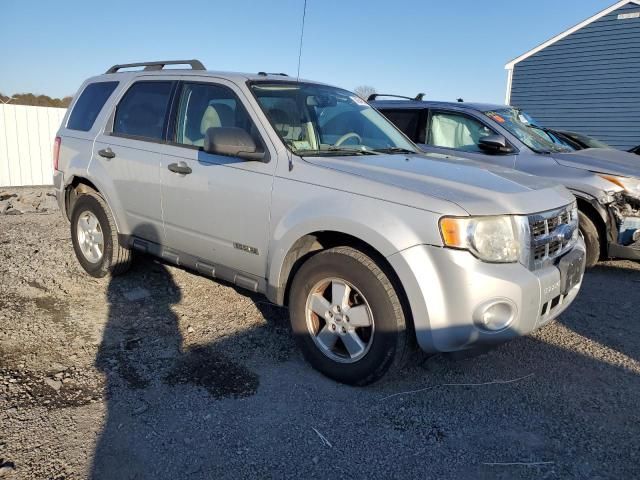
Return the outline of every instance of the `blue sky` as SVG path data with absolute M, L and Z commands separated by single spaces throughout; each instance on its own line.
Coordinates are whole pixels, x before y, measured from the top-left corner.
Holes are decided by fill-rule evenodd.
M 503 102 L 506 82 L 504 63 L 612 4 L 614 0 L 500 0 L 488 1 L 460 0 L 456 2 L 428 0 L 308 0 L 301 70 L 301 76 L 351 89 L 363 84 L 374 86 L 379 92 L 405 94 L 425 93 L 431 99 Z M 0 92 L 7 94 L 30 92 L 58 96 L 72 95 L 86 77 L 103 72 L 114 63 L 177 58 L 198 58 L 211 70 L 286 72 L 293 76 L 296 72 L 303 0 L 252 1 L 248 0 L 107 0 L 3 0 L 0 9 L 3 20 L 0 32 Z

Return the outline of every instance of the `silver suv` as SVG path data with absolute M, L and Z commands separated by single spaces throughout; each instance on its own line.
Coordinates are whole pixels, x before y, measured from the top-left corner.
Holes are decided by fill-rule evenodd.
M 307 360 L 328 377 L 350 384 L 368 384 L 401 364 L 414 341 L 427 352 L 448 352 L 502 342 L 530 332 L 558 316 L 577 297 L 584 270 L 585 249 L 579 234 L 575 199 L 564 187 L 508 169 L 488 169 L 424 154 L 383 116 L 350 91 L 280 75 L 207 72 L 199 61 L 161 62 L 113 66 L 105 74 L 87 80 L 78 92 L 56 137 L 55 184 L 60 207 L 70 221 L 72 242 L 80 265 L 95 277 L 126 272 L 135 249 L 264 295 L 272 301 L 289 307 L 292 330 Z M 179 62 L 192 68 L 163 68 Z

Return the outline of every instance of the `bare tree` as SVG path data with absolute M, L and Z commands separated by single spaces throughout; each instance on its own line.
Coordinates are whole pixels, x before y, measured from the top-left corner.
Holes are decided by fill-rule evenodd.
M 354 91 L 358 96 L 365 100 L 367 100 L 370 95 L 377 93 L 377 91 L 374 87 L 366 85 L 362 85 L 355 88 Z

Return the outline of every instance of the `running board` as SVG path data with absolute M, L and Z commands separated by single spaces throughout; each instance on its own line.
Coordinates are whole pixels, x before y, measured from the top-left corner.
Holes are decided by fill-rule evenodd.
M 267 283 L 266 278 L 262 278 L 221 265 L 210 264 L 186 253 L 167 248 L 156 243 L 131 236 L 127 238 L 122 238 L 123 245 L 128 245 L 135 250 L 158 257 L 174 265 L 187 268 L 195 271 L 202 275 L 209 277 L 226 281 L 240 288 L 259 293 L 266 293 Z

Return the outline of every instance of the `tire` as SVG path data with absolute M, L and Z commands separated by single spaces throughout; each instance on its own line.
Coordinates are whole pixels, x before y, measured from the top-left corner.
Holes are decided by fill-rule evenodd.
M 585 264 L 586 268 L 593 268 L 598 262 L 600 257 L 601 249 L 600 238 L 599 233 L 595 225 L 587 215 L 580 211 L 578 212 L 579 220 L 579 229 L 585 242 L 586 250 L 586 262 Z
M 336 247 L 315 254 L 301 266 L 294 277 L 289 298 L 290 320 L 295 338 L 306 360 L 316 369 L 328 377 L 348 385 L 366 385 L 374 382 L 390 371 L 401 367 L 410 348 L 410 336 L 400 299 L 389 278 L 373 260 L 362 252 L 349 247 Z M 334 290 L 342 294 L 341 286 L 347 285 L 351 293 L 337 295 L 348 300 L 341 302 L 334 299 Z M 338 338 L 331 349 L 326 348 L 337 334 Z M 318 305 L 313 310 L 322 311 L 324 315 L 312 312 L 311 305 Z M 361 344 L 354 340 L 354 334 L 361 340 Z M 368 320 L 372 326 L 364 326 Z M 364 311 L 369 316 L 365 321 Z M 337 330 L 329 331 L 335 325 Z M 366 344 L 365 349 L 358 350 Z
M 111 213 L 103 197 L 97 193 L 91 192 L 79 196 L 74 203 L 71 218 L 71 234 L 74 251 L 79 262 L 85 271 L 93 277 L 101 278 L 109 274 L 116 276 L 124 273 L 130 268 L 132 252 L 120 245 L 116 226 Z M 85 233 L 86 228 L 78 225 L 82 216 L 82 225 L 95 225 L 95 228 L 91 228 L 91 235 Z M 92 236 L 91 244 L 98 245 L 98 249 L 88 247 L 87 243 L 80 240 Z M 102 248 L 99 248 L 99 239 L 102 235 Z

